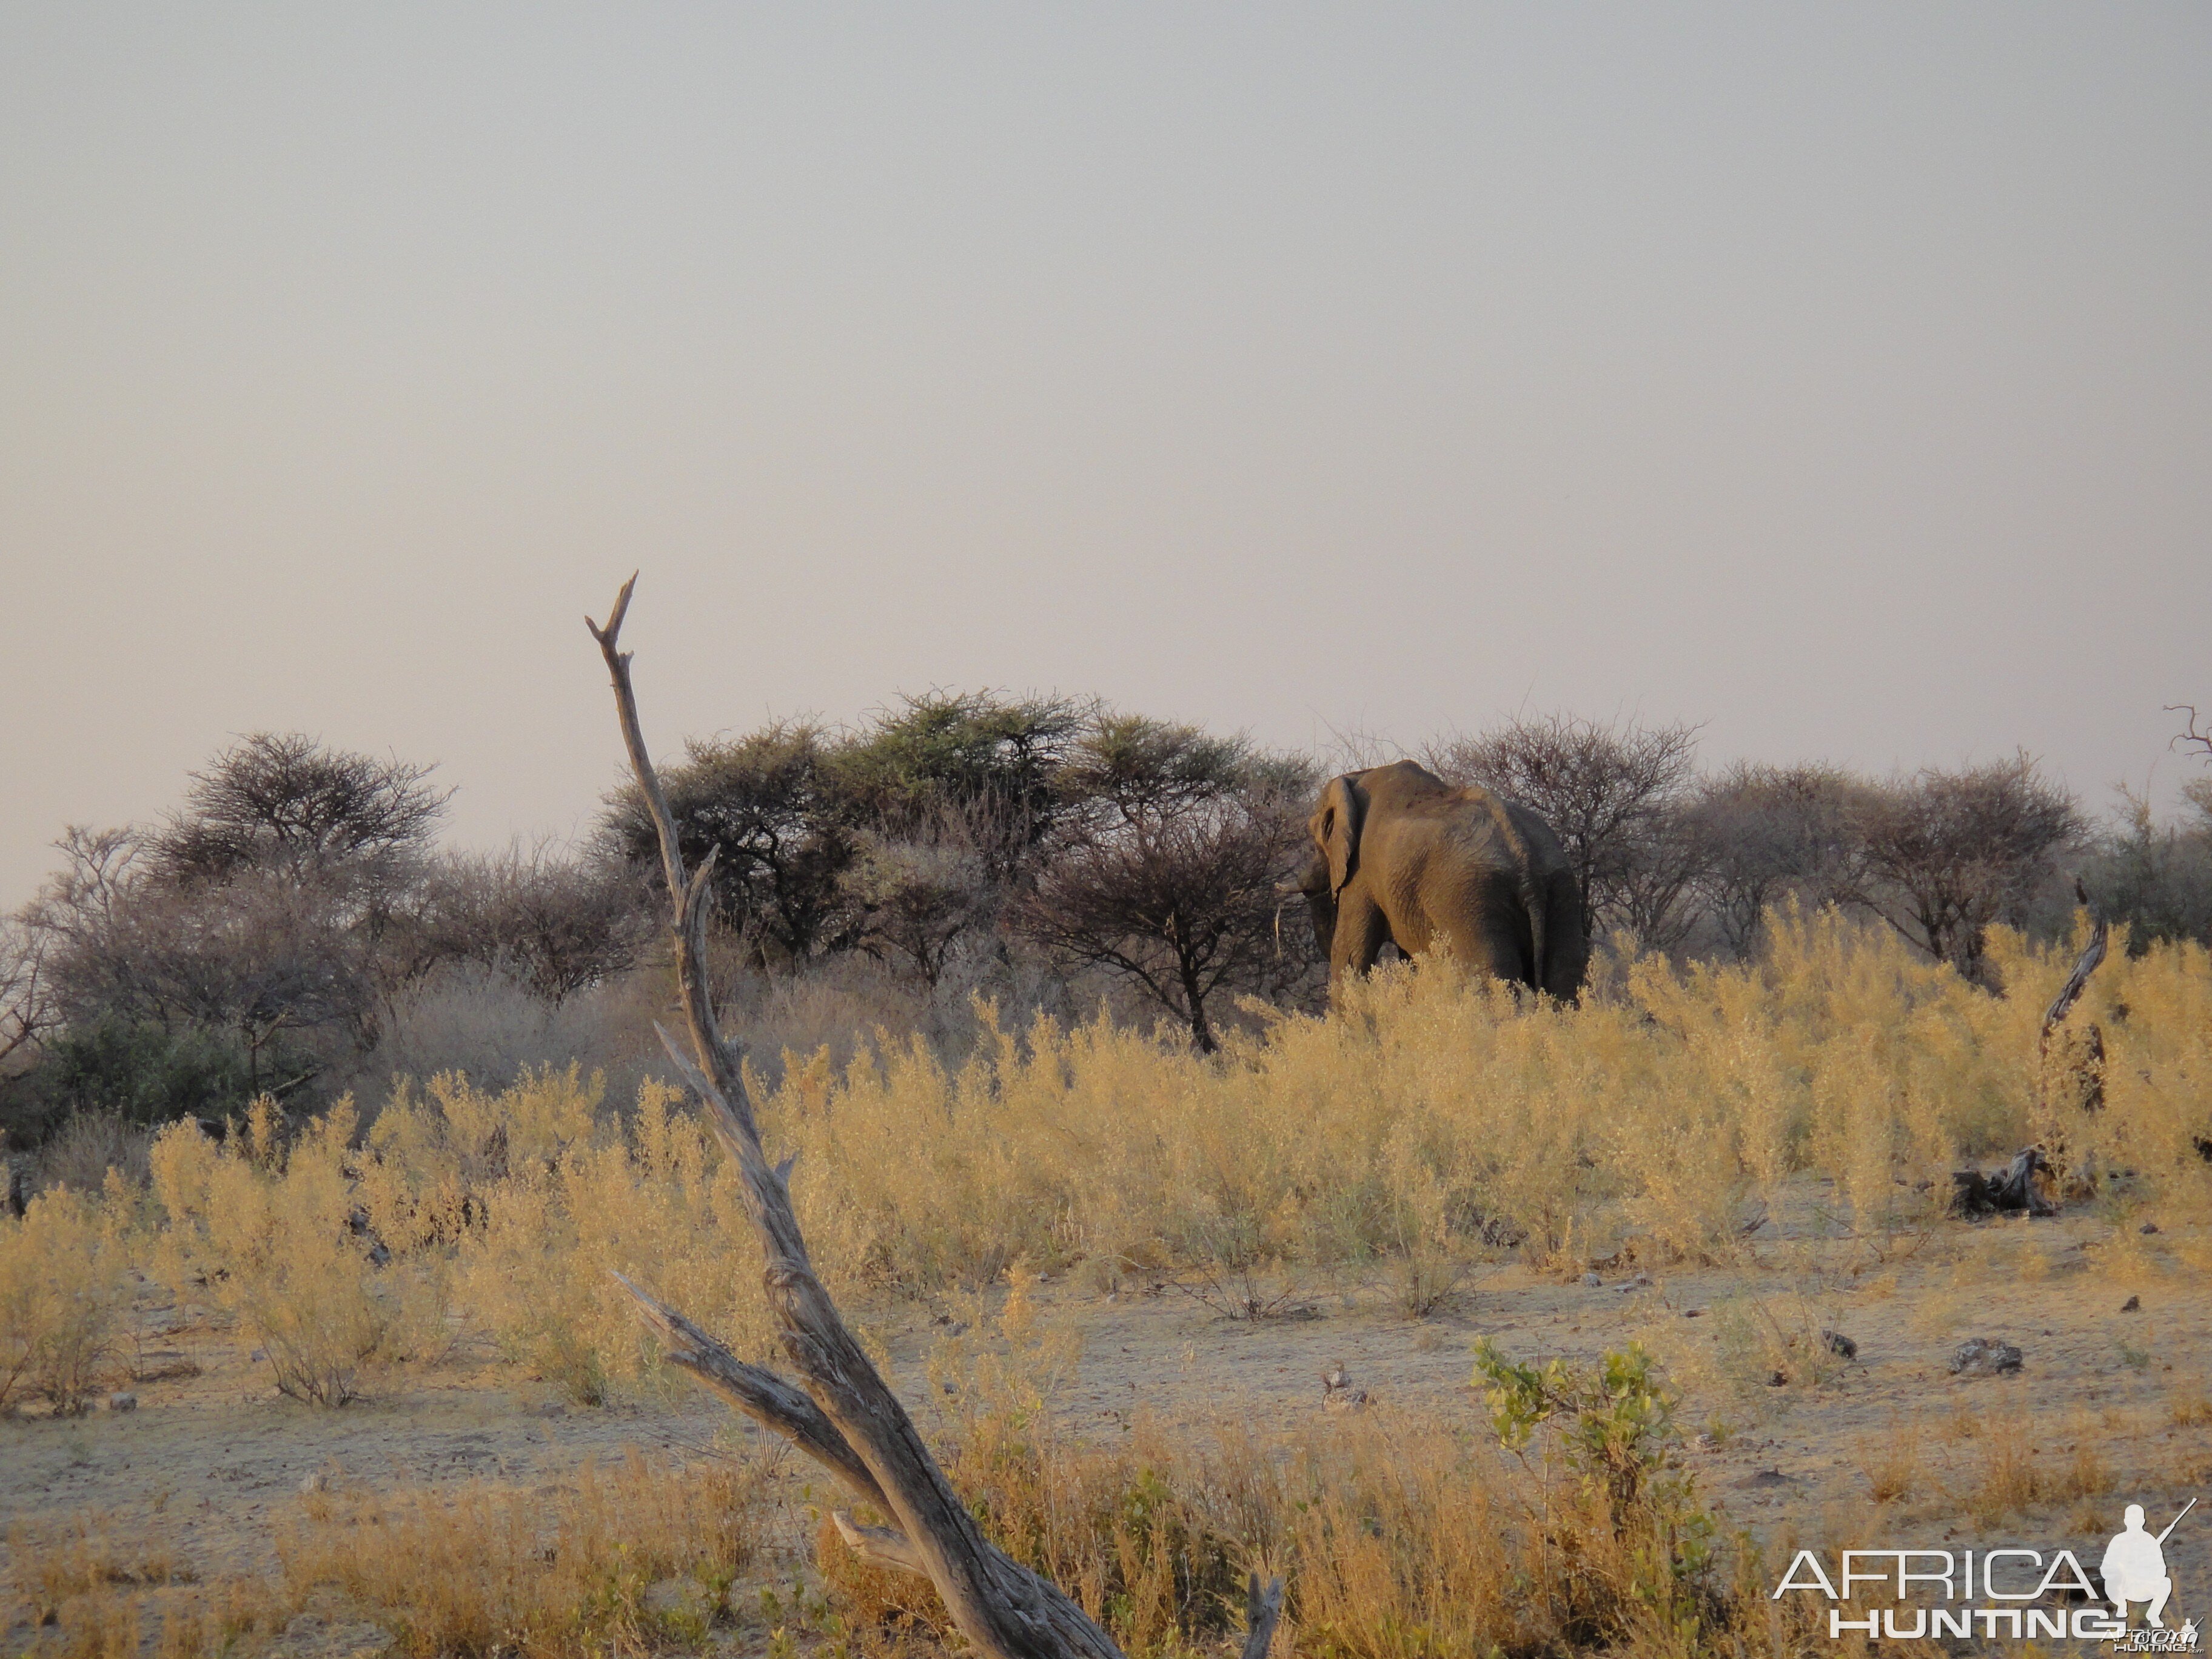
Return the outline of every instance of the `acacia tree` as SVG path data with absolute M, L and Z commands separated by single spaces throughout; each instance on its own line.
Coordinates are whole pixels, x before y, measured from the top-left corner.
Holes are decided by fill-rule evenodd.
M 468 962 L 498 969 L 554 1004 L 636 965 L 653 933 L 643 903 L 645 884 L 634 870 L 611 859 L 574 856 L 548 842 L 487 856 L 457 855 L 434 861 L 423 876 L 413 916 L 410 972 L 416 974 L 441 963 Z
M 1597 721 L 1569 714 L 1515 720 L 1473 737 L 1431 747 L 1425 758 L 1431 769 L 1450 782 L 1478 784 L 1534 811 L 1561 840 L 1593 931 L 1627 927 L 1662 949 L 1680 941 L 1690 925 L 1686 906 L 1699 873 L 1701 843 L 1683 816 L 1695 779 L 1695 726 Z
M 683 856 L 695 868 L 712 859 L 716 919 L 749 939 L 757 965 L 774 958 L 801 962 L 852 942 L 841 886 L 859 851 L 836 767 L 836 738 L 815 721 L 777 721 L 742 737 L 693 741 L 686 745 L 686 759 L 662 775 Z M 621 860 L 640 872 L 657 872 L 659 859 L 652 814 L 634 785 L 611 799 L 605 831 Z
M 432 767 L 327 748 L 308 735 L 256 733 L 216 755 L 205 770 L 191 774 L 185 806 L 146 841 L 151 870 L 174 884 L 220 884 L 248 869 L 284 869 L 296 873 L 345 871 L 370 880 L 403 877 L 404 861 L 428 848 L 453 793 L 428 783 Z
M 29 1048 L 59 1021 L 46 961 L 50 941 L 14 917 L 0 918 L 0 1067 L 5 1067 L 14 1056 Z
M 1223 993 L 1279 991 L 1309 966 L 1297 929 L 1286 951 L 1276 925 L 1284 883 L 1294 865 L 1303 834 L 1292 790 L 1309 781 L 1300 767 L 1258 756 L 1244 743 L 1131 716 L 1100 719 L 1071 759 L 1063 786 L 1083 803 L 1069 812 L 1033 885 L 1014 909 L 1015 927 L 1066 966 L 1095 969 L 1121 978 L 1188 1029 L 1201 1053 L 1218 1047 L 1211 1006 Z
M 2159 822 L 2148 799 L 2122 787 L 2118 825 L 2102 838 L 2085 863 L 2083 878 L 2094 914 L 2126 923 L 2129 953 L 2140 955 L 2155 943 L 2181 939 L 2212 944 L 2212 779 L 2199 778 L 2184 787 L 2189 810 L 2179 822 Z
M 249 1093 L 283 1093 L 315 1075 L 316 1061 L 296 1052 L 295 1039 L 337 1025 L 359 1046 L 371 1036 L 374 992 L 363 941 L 325 888 L 267 868 L 242 871 L 216 886 L 183 887 L 120 861 L 91 863 L 114 843 L 93 836 L 77 844 L 76 863 L 27 914 L 48 939 L 54 998 L 73 1036 L 104 1024 L 153 1028 L 181 1040 L 204 1031 L 229 1038 L 239 1047 Z
M 1006 845 L 1005 823 L 988 804 L 965 808 L 947 805 L 898 836 L 878 832 L 865 835 L 860 858 L 846 881 L 846 894 L 857 915 L 860 948 L 871 956 L 909 965 L 927 988 L 933 992 L 962 942 L 989 927 L 1006 896 L 1005 884 L 997 878 L 995 854 Z
M 2180 939 L 2212 944 L 2212 774 L 2201 774 L 2185 781 L 2180 790 L 2185 808 L 2178 821 L 2159 822 L 2148 799 L 2122 787 L 2118 825 L 2087 862 L 2083 876 L 2096 914 L 2128 923 L 2128 949 L 2140 954 L 2155 942 Z M 2212 731 L 2203 730 L 2195 706 L 2172 705 L 2168 712 L 2184 715 L 2186 722 L 2172 745 L 2212 763 Z
M 1954 771 L 1927 769 L 1904 781 L 1864 792 L 1853 815 L 1856 872 L 1851 895 L 1915 945 L 1978 982 L 1983 978 L 1986 927 L 1995 922 L 2021 923 L 2035 891 L 2054 873 L 2056 854 L 2080 839 L 2084 826 L 2070 794 L 2042 776 L 2033 758 L 2022 751 L 2011 759 Z
M 1859 786 L 1841 769 L 1819 763 L 1784 767 L 1739 763 L 1703 784 L 1686 814 L 1703 845 L 1696 885 L 1703 909 L 1713 921 L 1725 950 L 1740 957 L 1750 955 L 1768 908 L 1790 896 L 1817 905 L 1841 896 L 1849 869 L 1853 805 Z
M 156 1115 L 185 1097 L 158 1080 L 178 1072 L 171 1053 L 234 1046 L 245 1088 L 280 1093 L 313 1077 L 334 1038 L 363 1048 L 374 1037 L 376 1009 L 395 961 L 386 951 L 451 792 L 431 787 L 426 767 L 328 749 L 301 734 L 256 733 L 219 752 L 204 770 L 191 774 L 183 805 L 152 831 L 71 830 L 59 846 L 66 861 L 21 918 L 40 943 L 42 965 L 64 1031 L 55 1042 L 141 1056 L 149 1083 L 125 1090 L 140 1110 Z M 120 1073 L 105 1061 L 93 1071 L 113 1082 Z M 185 1072 L 213 1074 L 198 1060 Z
M 1057 781 L 1073 746 L 1091 721 L 1092 711 L 1074 701 L 1055 697 L 1010 698 L 994 692 L 937 692 L 904 698 L 842 748 L 835 760 L 841 793 L 854 821 L 881 837 L 926 841 L 934 838 L 950 815 L 957 815 L 963 836 L 988 861 L 990 879 L 1004 884 L 1022 878 L 1036 848 L 1052 830 L 1063 800 Z

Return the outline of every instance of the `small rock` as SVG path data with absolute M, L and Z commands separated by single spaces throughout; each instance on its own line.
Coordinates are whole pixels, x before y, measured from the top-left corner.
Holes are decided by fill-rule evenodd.
M 2126 1313 L 2140 1311 L 2141 1304 L 2139 1295 L 2130 1295 L 2122 1305 L 2120 1311 Z
M 137 1408 L 138 1401 L 134 1392 L 117 1392 L 107 1395 L 106 1407 L 111 1413 L 124 1413 L 133 1412 Z
M 1845 1334 L 1833 1330 L 1823 1329 L 1821 1333 L 1822 1341 L 1832 1352 L 1847 1360 L 1855 1360 L 1858 1353 L 1858 1346 L 1855 1340 Z
M 1972 1338 L 1961 1344 L 1952 1357 L 1948 1370 L 1954 1376 L 1987 1376 L 2021 1370 L 2023 1360 L 2022 1351 L 2010 1343 L 1987 1338 Z
M 1705 1310 L 1701 1308 L 1691 1308 L 1684 1310 L 1682 1316 L 1686 1318 L 1697 1318 L 1704 1316 Z
M 2139 1231 L 2142 1235 L 2148 1236 L 2158 1234 L 2161 1230 L 2156 1223 L 2147 1221 L 2140 1227 Z
M 1601 1276 L 1596 1272 L 1587 1272 L 1581 1277 L 1583 1285 L 1589 1287 L 1597 1287 L 1601 1285 L 1602 1282 Z
M 299 1490 L 302 1496 L 322 1492 L 327 1490 L 329 1483 L 325 1475 L 320 1471 L 309 1473 L 301 1481 Z
M 1634 1283 L 1639 1285 L 1650 1285 L 1652 1282 L 1649 1275 L 1641 1272 L 1635 1275 Z
M 1768 1381 L 1768 1387 L 1783 1387 L 1786 1385 L 1787 1380 L 1785 1373 L 1778 1369 L 1772 1371 Z

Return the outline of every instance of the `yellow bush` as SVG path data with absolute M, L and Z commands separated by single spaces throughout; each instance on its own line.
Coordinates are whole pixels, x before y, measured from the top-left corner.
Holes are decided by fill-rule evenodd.
M 1989 957 L 2007 992 L 1992 997 L 1881 932 L 1826 914 L 1773 917 L 1769 955 L 1757 964 L 1676 966 L 1650 957 L 1609 970 L 1578 1007 L 1563 1008 L 1437 969 L 1389 968 L 1350 990 L 1327 1018 L 1279 1017 L 1212 1058 L 1106 1022 L 997 1029 L 963 1066 L 945 1066 L 919 1041 L 882 1036 L 840 1070 L 822 1052 L 756 1091 L 770 1149 L 797 1154 L 793 1200 L 830 1284 L 910 1294 L 992 1283 L 1016 1262 L 1043 1273 L 1087 1257 L 1102 1283 L 1131 1267 L 1243 1283 L 1272 1270 L 1390 1265 L 1410 1312 L 1432 1306 L 1471 1260 L 1517 1243 L 1528 1261 L 1578 1273 L 1594 1256 L 1727 1261 L 1741 1250 L 1744 1225 L 1810 1176 L 1825 1224 L 1873 1240 L 1929 1224 L 1959 1163 L 2007 1156 L 2051 1127 L 2036 1056 L 2039 1018 L 2075 954 L 1996 932 Z M 396 1095 L 359 1148 L 349 1105 L 302 1127 L 288 1146 L 266 1107 L 227 1146 L 173 1127 L 155 1147 L 152 1259 L 173 1285 L 199 1281 L 263 1338 L 283 1385 L 309 1398 L 343 1398 L 362 1367 L 438 1351 L 450 1296 L 519 1363 L 588 1401 L 656 1360 L 611 1269 L 647 1284 L 748 1356 L 769 1348 L 757 1249 L 732 1169 L 676 1092 L 649 1083 L 624 1121 L 604 1110 L 600 1083 L 569 1067 L 486 1091 L 453 1074 Z M 2119 941 L 2072 1018 L 2103 1031 L 2106 1107 L 2063 1124 L 2075 1168 L 2134 1169 L 2140 1192 L 2202 1202 L 2212 1172 L 2198 1150 L 2212 1135 L 2212 959 L 2198 946 L 2163 945 L 2130 959 Z M 119 1197 L 96 1206 L 111 1232 L 140 1224 Z M 9 1249 L 62 1250 L 59 1209 L 44 1210 L 50 1243 Z M 20 1302 L 37 1275 L 0 1268 Z
M 59 1415 L 83 1411 L 110 1359 L 116 1328 L 125 1302 L 125 1251 L 100 1198 L 57 1188 L 33 1198 L 20 1220 L 0 1211 L 0 1409 L 6 1409 L 21 1392 L 45 1398 Z
M 742 1353 L 760 1354 L 769 1340 L 765 1310 L 757 1290 L 763 1258 L 742 1210 L 736 1173 L 695 1115 L 678 1114 L 676 1091 L 648 1082 L 627 1132 L 610 1128 L 594 1141 L 578 1135 L 553 1162 L 532 1161 L 480 1189 L 482 1215 L 463 1236 L 459 1251 L 460 1286 L 472 1312 L 485 1322 L 506 1353 L 584 1403 L 599 1403 L 612 1380 L 637 1377 L 657 1364 L 657 1352 L 612 1272 L 648 1285 Z
M 550 1493 L 473 1485 L 455 1492 L 422 1491 L 341 1499 L 278 1540 L 285 1584 L 295 1602 L 319 1584 L 336 1585 L 398 1629 L 404 1650 L 422 1659 L 501 1653 L 539 1659 L 645 1650 L 659 1642 L 697 1647 L 737 1572 L 757 1549 L 757 1474 L 719 1459 L 673 1466 L 651 1464 L 634 1451 L 619 1467 L 585 1467 L 573 1484 Z M 647 1589 L 669 1577 L 687 1580 L 693 1597 L 647 1599 Z
M 1660 1256 L 1726 1257 L 1745 1213 L 1802 1170 L 1832 1178 L 1838 1221 L 1869 1236 L 1925 1223 L 1956 1161 L 2015 1151 L 2032 1134 L 2037 1023 L 2071 957 L 2000 933 L 1991 954 L 2010 991 L 1993 998 L 1880 933 L 1830 915 L 1776 917 L 1771 956 L 1758 965 L 1674 967 L 1656 957 L 1634 962 L 1610 993 L 1565 1010 L 1443 973 L 1387 969 L 1352 991 L 1329 1018 L 1285 1018 L 1216 1061 L 1106 1024 L 1003 1034 L 957 1073 L 937 1064 L 918 1043 L 860 1055 L 838 1077 L 818 1058 L 765 1101 L 770 1138 L 801 1152 L 797 1194 L 823 1255 L 881 1284 L 915 1286 L 986 1281 L 1016 1257 L 1042 1266 L 1079 1253 L 1162 1266 L 1185 1260 L 1353 1262 L 1522 1238 L 1538 1261 L 1611 1253 L 1628 1235 Z M 2210 1129 L 2212 976 L 2202 951 L 2170 947 L 2114 964 L 2081 1017 L 2103 1019 L 2110 1056 L 2109 1108 L 2075 1133 L 2169 1180 L 2197 1180 L 2193 1138 Z
M 154 1194 L 165 1216 L 156 1265 L 181 1297 L 202 1284 L 261 1341 L 281 1391 L 316 1404 L 337 1405 L 352 1397 L 364 1370 L 442 1347 L 447 1275 L 436 1257 L 380 1250 L 359 1206 L 349 1144 L 356 1121 L 349 1102 L 310 1122 L 289 1146 L 282 1144 L 275 1107 L 265 1100 L 256 1103 L 242 1133 L 217 1145 L 188 1121 L 173 1125 L 157 1139 L 151 1155 Z

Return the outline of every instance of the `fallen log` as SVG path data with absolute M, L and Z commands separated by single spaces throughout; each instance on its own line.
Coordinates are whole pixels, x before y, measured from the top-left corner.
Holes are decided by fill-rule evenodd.
M 1954 1189 L 1948 1207 L 1954 1213 L 1970 1217 L 2008 1212 L 2046 1216 L 2057 1213 L 2057 1206 L 2045 1196 L 2036 1177 L 2050 1176 L 2051 1167 L 2040 1146 L 2023 1149 L 2002 1169 L 1985 1173 L 1972 1170 L 1953 1173 Z

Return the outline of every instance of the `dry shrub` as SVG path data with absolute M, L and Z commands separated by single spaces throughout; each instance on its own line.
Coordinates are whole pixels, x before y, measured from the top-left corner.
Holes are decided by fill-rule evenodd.
M 1212 1058 L 1109 1022 L 1005 1030 L 981 1008 L 981 1041 L 956 1069 L 921 1036 L 878 1036 L 841 1066 L 826 1049 L 754 1080 L 770 1145 L 798 1154 L 793 1201 L 830 1287 L 914 1294 L 993 1284 L 1015 1261 L 1055 1273 L 1080 1260 L 1098 1284 L 1131 1269 L 1216 1291 L 1223 1308 L 1260 1306 L 1284 1281 L 1381 1266 L 1410 1314 L 1434 1309 L 1466 1264 L 1513 1247 L 1534 1267 L 1579 1273 L 1593 1256 L 1735 1261 L 1747 1216 L 1826 1176 L 1837 1194 L 1814 1222 L 1887 1251 L 1892 1235 L 1927 1229 L 1955 1162 L 2015 1151 L 2031 1127 L 2038 1022 L 2070 957 L 1997 930 L 1988 958 L 2007 991 L 1991 996 L 1881 933 L 1827 914 L 1775 916 L 1761 962 L 1679 968 L 1656 956 L 1615 965 L 1571 1009 L 1449 972 L 1398 964 L 1352 988 L 1328 1017 L 1279 1016 Z M 512 1359 L 586 1402 L 659 1373 L 611 1268 L 650 1285 L 747 1357 L 769 1349 L 757 1247 L 720 1152 L 675 1094 L 649 1081 L 619 1119 L 576 1066 L 488 1091 L 452 1074 L 395 1094 L 360 1147 L 347 1106 L 284 1134 L 265 1108 L 228 1145 L 173 1127 L 154 1149 L 151 1218 L 99 1201 L 102 1220 L 185 1294 L 225 1307 L 254 1328 L 287 1387 L 307 1398 L 343 1399 L 380 1365 L 443 1352 L 447 1298 L 472 1316 Z M 2116 950 L 2077 1012 L 2106 1031 L 2106 1107 L 2073 1132 L 2084 1167 L 2126 1168 L 2168 1214 L 2212 1197 L 2212 1171 L 2195 1147 L 2212 1129 L 2212 957 L 2196 945 L 2161 944 L 2137 958 Z M 1739 1342 L 1741 1380 L 1818 1382 L 1832 1364 L 1810 1322 Z M 2167 1273 L 2161 1242 L 2125 1228 L 2103 1253 L 2107 1273 Z
M 132 1594 L 97 1598 L 73 1610 L 73 1616 L 61 1625 L 58 1640 L 43 1644 L 43 1659 L 140 1659 L 143 1635 L 144 1599 Z
M 1921 1433 L 1917 1423 L 1905 1424 L 1893 1418 L 1880 1435 L 1863 1437 L 1859 1442 L 1860 1468 L 1868 1479 L 1870 1496 L 1878 1504 L 1895 1503 L 1911 1497 L 1921 1483 L 1924 1460 Z
M 269 1586 L 262 1581 L 231 1576 L 192 1594 L 165 1597 L 154 1659 L 222 1659 L 237 1650 L 240 1638 L 258 1629 L 273 1629 L 290 1610 L 272 1600 Z
M 113 1111 L 82 1111 L 72 1114 L 38 1151 L 39 1178 L 43 1184 L 66 1186 L 93 1193 L 103 1188 L 109 1170 L 119 1170 L 126 1181 L 143 1184 L 149 1174 L 149 1158 L 154 1131 Z
M 126 1251 L 106 1204 L 89 1194 L 56 1188 L 33 1198 L 20 1220 L 0 1211 L 0 1410 L 9 1409 L 19 1394 L 33 1394 L 49 1401 L 57 1415 L 72 1415 L 84 1410 L 110 1364 L 118 1322 L 125 1304 Z
M 2212 1427 L 2212 1386 L 2203 1376 L 2200 1375 L 2173 1386 L 2169 1395 L 2166 1408 L 2170 1423 L 2176 1427 Z
M 1758 964 L 1680 968 L 1649 957 L 1570 1010 L 1446 973 L 1387 969 L 1353 990 L 1332 1018 L 1281 1018 L 1215 1062 L 1107 1024 L 994 1032 L 963 1068 L 948 1070 L 919 1042 L 863 1052 L 848 1066 L 793 1066 L 763 1104 L 772 1137 L 799 1151 L 799 1200 L 823 1255 L 877 1283 L 908 1289 L 988 1281 L 1006 1261 L 1091 1254 L 1157 1268 L 1251 1261 L 1287 1267 L 1411 1261 L 1416 1287 L 1437 1265 L 1516 1240 L 1533 1263 L 1575 1269 L 1632 1236 L 1641 1259 L 1733 1259 L 1745 1213 L 1801 1171 L 1832 1176 L 1839 1196 L 1828 1224 L 1875 1243 L 1933 1222 L 1948 1168 L 2025 1144 L 2039 1013 L 2066 969 L 2064 955 L 2000 933 L 1990 949 L 2008 994 L 1992 997 L 1881 934 L 1829 915 L 1776 918 L 1770 955 Z M 2197 947 L 2161 946 L 2093 982 L 2112 1055 L 2109 1104 L 2075 1139 L 2180 1192 L 2196 1193 L 2204 1177 L 2191 1138 L 2212 1127 L 2212 967 Z
M 2038 1419 L 2017 1391 L 2009 1393 L 1996 1409 L 1983 1412 L 1982 1453 L 1978 1463 L 1969 1467 L 1960 1498 L 1978 1522 L 1989 1527 L 2037 1505 L 2097 1498 L 2112 1490 L 2114 1478 L 2100 1449 L 2103 1435 L 2086 1417 L 2076 1418 L 2063 1434 Z
M 744 1218 L 739 1179 L 698 1119 L 679 1112 L 677 1091 L 648 1082 L 628 1127 L 604 1123 L 592 1136 L 569 1138 L 556 1156 L 512 1157 L 506 1178 L 481 1189 L 482 1217 L 463 1237 L 458 1259 L 463 1294 L 507 1355 L 582 1404 L 600 1404 L 616 1382 L 657 1375 L 658 1352 L 612 1272 L 649 1285 L 743 1355 L 764 1356 L 771 1341 L 765 1309 L 757 1291 L 762 1261 L 756 1235 Z
M 105 1512 L 86 1511 L 44 1523 L 19 1523 L 9 1529 L 4 1558 L 15 1597 L 28 1611 L 36 1635 L 25 1651 L 39 1659 L 141 1659 L 147 1625 L 158 1615 L 155 1659 L 200 1659 L 228 1651 L 241 1631 L 270 1622 L 272 1607 L 266 1585 L 240 1579 L 202 1587 L 179 1551 L 162 1536 L 128 1547 L 115 1536 L 116 1517 Z
M 1827 1336 L 1836 1321 L 1833 1314 L 1802 1293 L 1786 1292 L 1771 1296 L 1748 1294 L 1717 1302 L 1695 1334 L 1665 1325 L 1664 1353 L 1681 1370 L 1729 1390 L 1740 1404 L 1762 1402 L 1772 1389 L 1818 1389 L 1834 1380 L 1849 1364 L 1832 1346 Z M 1708 1346 L 1685 1364 L 1684 1349 L 1694 1342 Z
M 1282 1571 L 1291 1584 L 1282 1650 L 1349 1659 L 1438 1659 L 1470 1653 L 1533 1656 L 1601 1650 L 1663 1656 L 1729 1650 L 1743 1636 L 1771 1634 L 1756 1556 L 1723 1541 L 1675 1457 L 1670 1396 L 1641 1353 L 1613 1354 L 1600 1370 L 1519 1368 L 1497 1357 L 1498 1423 L 1514 1449 L 1462 1425 L 1376 1409 L 1264 1439 L 1241 1427 L 1196 1444 L 1140 1421 L 1126 1438 L 1105 1445 L 1075 1443 L 1057 1433 L 1036 1369 L 1048 1344 L 1035 1337 L 991 1349 L 1002 1370 L 958 1371 L 945 1462 L 949 1476 L 996 1544 L 1062 1585 L 1132 1656 L 1177 1656 L 1216 1650 L 1239 1627 L 1244 1573 Z M 860 1562 L 825 1527 L 817 1560 L 865 1650 L 897 1652 L 915 1638 L 942 1638 L 949 1626 L 928 1585 Z
M 616 1468 L 585 1467 L 571 1486 L 550 1493 L 472 1484 L 457 1489 L 359 1496 L 333 1504 L 325 1520 L 306 1517 L 277 1540 L 286 1593 L 296 1602 L 319 1586 L 336 1586 L 398 1632 L 405 1651 L 422 1659 L 504 1653 L 538 1659 L 636 1650 L 653 1641 L 698 1645 L 737 1576 L 757 1550 L 759 1476 L 730 1462 L 653 1464 L 635 1451 Z M 695 1595 L 647 1598 L 647 1589 L 671 1578 L 687 1582 Z
M 76 1597 L 112 1586 L 155 1586 L 190 1581 L 192 1574 L 166 1545 L 135 1551 L 118 1542 L 112 1534 L 113 1516 L 103 1512 L 88 1510 L 44 1525 L 17 1523 L 8 1533 L 9 1574 L 19 1599 L 30 1604 L 41 1618 Z
M 349 1144 L 356 1122 L 349 1103 L 315 1120 L 287 1146 L 273 1103 L 258 1101 L 243 1131 L 218 1145 L 188 1121 L 173 1125 L 158 1138 L 152 1154 L 154 1194 L 167 1219 L 155 1259 L 159 1269 L 181 1298 L 200 1285 L 250 1329 L 265 1350 L 281 1391 L 312 1403 L 338 1406 L 355 1395 L 364 1373 L 380 1365 L 443 1351 L 446 1274 L 436 1258 L 385 1250 L 362 1227 Z

